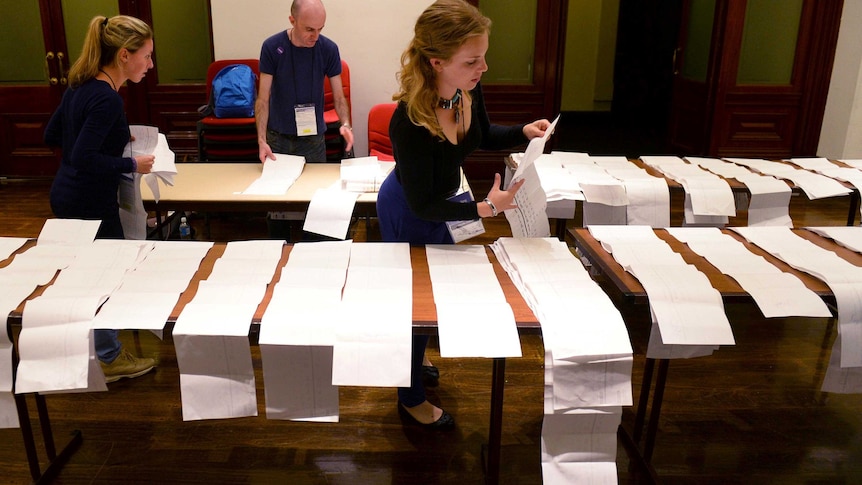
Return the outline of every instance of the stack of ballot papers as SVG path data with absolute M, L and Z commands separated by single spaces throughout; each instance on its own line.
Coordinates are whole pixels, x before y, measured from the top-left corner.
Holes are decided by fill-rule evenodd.
M 789 185 L 782 180 L 766 175 L 756 173 L 743 166 L 721 159 L 694 157 L 686 157 L 687 161 L 726 179 L 735 179 L 747 187 L 750 199 L 747 212 L 748 216 L 747 224 L 751 226 L 764 226 L 779 225 L 791 227 L 793 224 L 789 214 L 789 203 L 792 193 Z
M 352 158 L 341 160 L 340 175 L 341 189 L 346 191 L 357 192 L 378 192 L 381 185 L 388 175 L 394 169 L 395 161 L 381 161 L 375 156 L 370 156 L 366 157 Z
M 684 209 L 685 213 L 685 224 L 690 225 L 725 225 L 728 221 L 728 217 L 736 216 L 735 201 L 730 185 L 722 178 L 696 165 L 674 156 L 640 156 L 641 160 L 648 165 L 681 184 L 685 191 Z
M 578 152 L 553 151 L 537 158 L 534 163 L 541 186 L 545 193 L 548 217 L 570 219 L 574 217 L 575 201 L 583 201 L 584 225 L 599 224 L 645 224 L 654 227 L 667 227 L 670 222 L 670 196 L 665 178 L 653 176 L 622 156 L 593 156 Z M 512 154 L 509 159 L 518 167 L 524 158 L 524 154 Z
M 621 422 L 622 406 L 632 406 L 631 376 L 633 355 L 625 323 L 613 304 L 563 242 L 553 238 L 500 238 L 492 246 L 493 251 L 541 323 L 545 350 L 545 401 L 542 434 L 542 466 L 543 484 L 577 483 L 616 483 L 617 430 Z

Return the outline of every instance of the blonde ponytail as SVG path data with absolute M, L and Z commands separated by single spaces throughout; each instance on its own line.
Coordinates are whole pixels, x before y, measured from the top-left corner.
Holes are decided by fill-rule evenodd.
M 102 16 L 96 16 L 90 22 L 85 37 L 81 54 L 71 67 L 69 73 L 69 85 L 74 88 L 95 77 L 102 67 L 116 62 L 118 52 L 123 48 L 133 53 L 142 47 L 146 40 L 152 39 L 153 31 L 146 23 L 135 17 L 120 15 L 109 18 Z

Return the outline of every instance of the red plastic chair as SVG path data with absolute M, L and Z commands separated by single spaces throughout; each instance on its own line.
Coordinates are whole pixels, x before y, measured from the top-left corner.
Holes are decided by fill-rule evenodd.
M 368 117 L 368 144 L 370 156 L 377 156 L 378 160 L 389 161 L 394 161 L 392 146 L 389 136 L 389 127 L 390 121 L 396 107 L 396 103 L 384 103 L 375 105 L 370 109 Z

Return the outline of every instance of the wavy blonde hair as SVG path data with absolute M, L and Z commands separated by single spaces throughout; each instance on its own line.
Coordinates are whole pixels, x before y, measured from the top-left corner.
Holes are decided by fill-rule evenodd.
M 149 25 L 137 18 L 123 15 L 119 15 L 109 18 L 102 16 L 96 16 L 90 21 L 86 34 L 81 54 L 71 67 L 69 73 L 69 84 L 74 88 L 95 77 L 102 67 L 116 62 L 116 58 L 119 51 L 124 48 L 133 53 L 142 47 L 146 41 L 153 38 L 153 32 Z
M 450 60 L 456 52 L 468 39 L 490 33 L 491 21 L 472 5 L 463 0 L 438 0 L 427 8 L 419 17 L 414 28 L 414 38 L 401 57 L 401 68 L 397 76 L 400 91 L 392 97 L 394 101 L 405 101 L 408 117 L 414 124 L 424 127 L 437 137 L 445 138 L 435 113 L 435 108 L 439 100 L 436 83 L 436 73 L 431 64 L 430 59 Z M 468 93 L 463 94 L 469 98 Z

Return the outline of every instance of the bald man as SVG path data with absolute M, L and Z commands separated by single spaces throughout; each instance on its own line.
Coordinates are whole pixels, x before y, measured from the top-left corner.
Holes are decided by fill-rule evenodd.
M 335 108 L 341 124 L 340 131 L 346 142 L 346 151 L 351 150 L 354 140 L 350 120 L 349 106 L 343 91 L 341 76 L 342 66 L 338 47 L 333 41 L 321 34 L 326 22 L 326 12 L 321 0 L 294 0 L 289 18 L 291 26 L 287 30 L 278 32 L 265 40 L 261 49 L 259 90 L 255 108 L 259 158 L 262 163 L 275 158 L 274 153 L 292 154 L 305 157 L 307 163 L 326 162 L 326 151 L 324 137 L 326 126 L 323 118 L 324 104 L 324 77 L 329 77 L 334 99 Z M 270 213 L 268 220 L 271 237 L 291 239 L 287 219 L 292 218 L 282 213 Z

